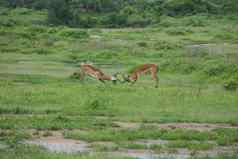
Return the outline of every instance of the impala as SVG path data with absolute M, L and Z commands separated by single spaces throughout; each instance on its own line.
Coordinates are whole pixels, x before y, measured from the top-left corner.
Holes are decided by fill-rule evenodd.
M 88 75 L 94 78 L 95 78 L 100 81 L 104 83 L 106 82 L 104 81 L 113 81 L 111 82 L 116 83 L 116 79 L 117 81 L 116 77 L 107 75 L 104 73 L 99 69 L 95 67 L 91 64 L 87 64 L 83 63 L 81 64 L 80 65 L 80 80 L 83 80 L 86 74 L 87 75 Z M 78 73 L 74 73 L 74 75 L 76 74 Z
M 155 64 L 145 64 L 141 65 L 135 68 L 133 72 L 129 75 L 125 76 L 123 76 L 125 81 L 130 82 L 133 84 L 135 83 L 142 74 L 149 73 L 151 74 L 152 78 L 155 82 L 155 86 L 157 89 L 158 85 L 158 79 L 157 75 L 158 71 L 158 66 Z

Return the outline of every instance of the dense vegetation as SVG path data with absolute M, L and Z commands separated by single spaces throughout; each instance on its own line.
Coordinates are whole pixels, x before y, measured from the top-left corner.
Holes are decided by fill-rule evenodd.
M 77 27 L 82 27 L 86 28 L 93 27 L 142 27 L 150 25 L 160 23 L 160 15 L 179 16 L 183 15 L 206 14 L 231 14 L 237 13 L 238 7 L 236 0 L 231 0 L 227 1 L 223 0 L 208 0 L 210 1 L 202 0 L 128 0 L 61 0 L 4 0 L 2 3 L 13 8 L 18 7 L 25 7 L 37 9 L 48 9 L 49 14 L 48 19 L 50 24 L 61 25 L 67 25 Z

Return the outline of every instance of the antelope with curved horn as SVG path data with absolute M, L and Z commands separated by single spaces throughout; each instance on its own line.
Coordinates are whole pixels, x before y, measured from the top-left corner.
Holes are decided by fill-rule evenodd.
M 155 64 L 145 64 L 141 65 L 135 68 L 133 72 L 130 75 L 124 76 L 123 77 L 126 82 L 129 82 L 133 84 L 136 82 L 141 75 L 149 72 L 151 74 L 152 78 L 155 82 L 155 86 L 157 89 L 158 85 L 158 76 L 157 78 L 158 70 L 158 66 Z
M 95 67 L 91 64 L 86 64 L 82 63 L 81 65 L 80 63 L 80 80 L 83 80 L 86 74 L 87 75 L 88 75 L 92 77 L 97 79 L 102 82 L 105 83 L 105 81 L 111 81 L 115 84 L 117 79 L 116 78 L 115 76 L 111 76 L 107 75 L 99 69 Z M 75 76 L 78 73 L 74 73 Z

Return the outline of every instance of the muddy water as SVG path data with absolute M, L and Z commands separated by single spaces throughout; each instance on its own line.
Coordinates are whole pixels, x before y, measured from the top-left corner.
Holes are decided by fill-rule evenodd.
M 26 144 L 30 144 L 40 146 L 50 151 L 55 152 L 76 153 L 83 153 L 91 151 L 87 143 L 82 141 L 73 140 L 69 139 L 65 139 L 61 137 L 46 137 L 44 138 L 38 139 L 25 141 L 24 143 Z

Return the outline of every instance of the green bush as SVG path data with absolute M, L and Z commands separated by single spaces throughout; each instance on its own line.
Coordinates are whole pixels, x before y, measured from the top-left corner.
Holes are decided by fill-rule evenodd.
M 203 17 L 193 16 L 192 16 L 186 20 L 185 25 L 188 26 L 199 27 L 203 27 L 207 25 Z
M 50 51 L 50 50 L 42 48 L 38 48 L 40 49 L 36 49 L 35 52 L 36 53 L 40 55 L 45 55 L 53 53 Z
M 170 50 L 180 48 L 182 47 L 182 44 L 178 43 L 173 43 L 162 40 L 158 40 L 154 45 L 153 43 L 154 46 L 153 47 L 157 50 Z
M 236 34 L 229 32 L 225 32 L 221 33 L 217 33 L 214 37 L 215 39 L 226 40 L 231 40 L 229 41 L 234 40 L 238 40 L 237 34 Z
M 31 7 L 38 10 L 47 9 L 49 4 L 49 1 L 47 0 L 38 0 L 34 2 Z
M 219 76 L 223 75 L 223 74 L 226 70 L 227 66 L 223 63 L 217 63 L 213 64 L 208 64 L 208 65 L 204 67 L 204 72 L 209 76 Z
M 201 13 L 207 13 L 211 10 L 215 10 L 216 9 L 215 6 L 210 3 L 206 1 L 198 0 L 171 0 L 169 1 L 165 1 L 163 8 L 164 9 L 164 13 L 171 16 L 182 15 L 192 14 Z
M 94 115 L 106 115 L 113 116 L 113 115 L 116 111 L 111 106 L 112 104 L 110 99 L 100 96 L 95 96 L 90 98 L 85 102 L 85 106 L 84 110 L 85 110 L 87 114 Z
M 93 16 L 83 15 L 85 16 L 75 15 L 74 16 L 70 24 L 70 26 L 76 27 L 87 28 L 92 28 L 98 26 L 98 25 L 100 22 L 100 18 Z
M 48 32 L 48 29 L 46 27 L 37 25 L 35 26 L 34 26 L 27 28 L 27 31 L 33 34 L 37 34 L 46 33 Z
M 88 38 L 89 36 L 88 32 L 82 30 L 68 29 L 64 29 L 60 31 L 59 35 L 65 37 L 78 38 L 82 39 L 80 38 Z
M 223 86 L 226 90 L 233 91 L 237 90 L 238 86 L 238 79 L 233 78 L 231 79 L 230 79 L 224 82 Z
M 9 15 L 10 12 L 9 12 L 9 9 L 8 8 L 2 8 L 0 7 L 0 16 L 6 16 Z M 1 5 L 0 5 L 1 6 Z
M 16 25 L 18 23 L 14 20 L 10 19 L 3 19 L 1 20 L 0 21 L 0 26 L 7 27 L 12 27 Z
M 68 1 L 64 0 L 51 0 L 49 4 L 48 11 L 48 21 L 50 24 L 59 25 L 70 25 L 72 20 L 72 15 L 70 11 Z
M 113 27 L 126 26 L 127 22 L 127 16 L 122 14 L 114 13 L 109 14 L 106 18 L 105 16 L 104 19 L 102 19 L 101 23 L 104 24 L 109 27 Z
M 126 21 L 126 25 L 132 27 L 144 27 L 151 24 L 152 23 L 151 19 L 150 19 L 146 17 L 142 17 L 142 16 L 137 14 L 136 16 L 136 14 L 134 15 L 128 16 L 127 20 Z
M 141 47 L 147 47 L 149 45 L 145 42 L 138 42 L 137 45 Z
M 233 13 L 231 14 L 237 13 L 238 8 L 238 4 L 236 0 L 229 0 L 220 2 L 222 5 L 221 11 L 225 13 Z
M 166 16 L 161 16 L 160 20 L 159 25 L 163 27 L 173 27 L 178 26 L 178 23 L 174 17 Z

